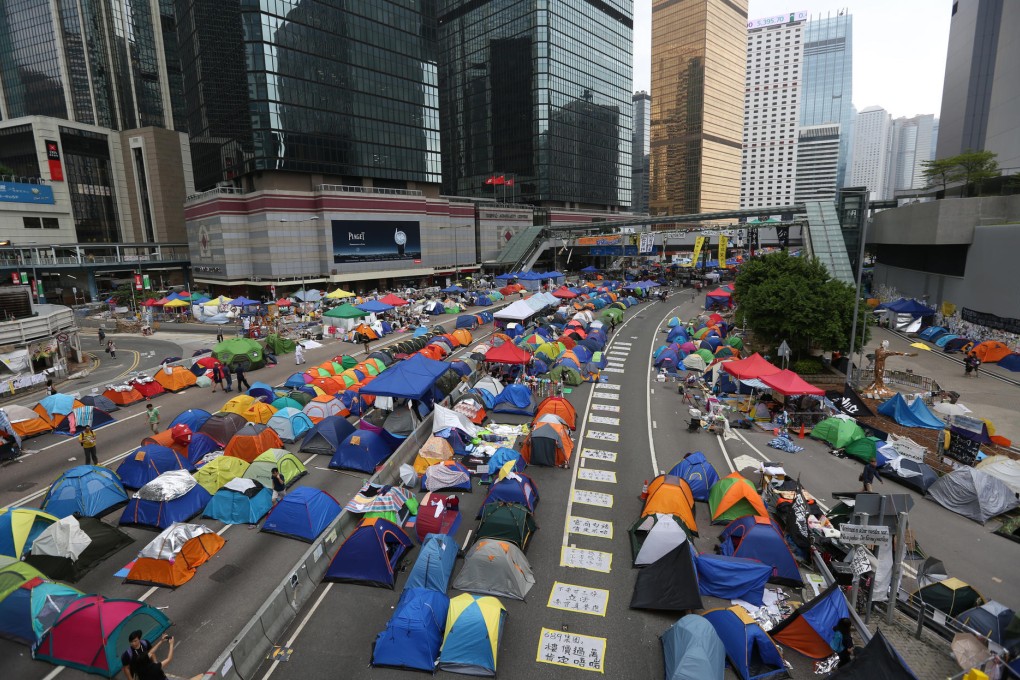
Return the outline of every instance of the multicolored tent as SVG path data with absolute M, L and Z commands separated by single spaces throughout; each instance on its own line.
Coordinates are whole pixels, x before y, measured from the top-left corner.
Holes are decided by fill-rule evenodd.
M 768 678 L 786 677 L 787 673 L 783 659 L 775 644 L 748 613 L 740 605 L 723 609 L 714 609 L 706 612 L 702 615 L 712 625 L 723 644 L 729 663 L 741 680 L 764 680 Z
M 768 517 L 768 511 L 763 502 L 760 494 L 751 482 L 737 472 L 733 472 L 717 482 L 711 487 L 708 500 L 712 523 L 724 523 L 746 516 Z
M 497 598 L 466 593 L 451 599 L 446 621 L 444 638 L 437 666 L 439 670 L 479 676 L 496 677 L 499 645 L 507 612 Z
M 833 649 L 831 643 L 836 626 L 842 619 L 850 617 L 846 599 L 839 587 L 838 583 L 834 582 L 814 599 L 802 605 L 770 631 L 770 636 L 777 642 L 793 649 L 810 658 L 818 660 L 827 658 L 840 650 Z
M 0 510 L 0 555 L 20 559 L 29 552 L 35 539 L 51 525 L 58 521 L 57 517 L 42 511 L 31 508 L 13 508 Z

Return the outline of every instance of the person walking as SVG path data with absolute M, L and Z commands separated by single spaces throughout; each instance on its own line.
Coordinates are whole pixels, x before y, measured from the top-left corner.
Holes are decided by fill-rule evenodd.
M 217 344 L 224 342 L 224 336 L 222 332 L 223 331 L 218 331 L 217 335 L 216 336 L 216 340 Z
M 84 452 L 86 464 L 99 465 L 96 447 L 97 445 L 97 438 L 91 426 L 86 425 L 80 434 L 78 438 Z
M 876 459 L 872 459 L 865 465 L 864 469 L 859 478 L 862 483 L 862 492 L 869 493 L 872 491 L 872 486 L 876 477 L 881 482 L 883 481 L 878 471 Z
M 285 493 L 286 485 L 284 477 L 277 468 L 273 468 L 271 472 L 272 486 L 272 501 L 274 505 L 280 501 Z
M 107 345 L 108 351 L 112 359 L 116 359 L 116 346 L 113 340 L 109 340 Z
M 98 336 L 100 347 L 104 344 L 106 336 L 105 331 L 101 326 L 98 330 Z
M 232 374 L 229 365 L 223 364 L 221 368 L 224 379 L 226 383 L 226 388 L 224 391 L 228 393 L 232 392 L 233 386 Z
M 366 338 L 363 342 L 364 354 L 365 352 L 366 357 L 368 356 L 370 352 L 370 348 L 371 340 L 366 337 Z
M 151 403 L 148 403 L 146 409 L 149 425 L 153 434 L 158 434 L 159 430 L 160 414 L 159 408 Z
M 238 391 L 250 389 L 250 384 L 246 381 L 243 365 L 242 363 L 238 363 L 235 368 L 235 375 L 238 387 Z
M 295 364 L 298 365 L 305 363 L 304 352 L 304 348 L 299 341 L 295 346 Z
M 218 386 L 225 391 L 225 388 L 223 382 L 223 374 L 224 372 L 221 368 L 221 364 L 215 363 L 212 369 L 212 392 L 216 392 L 217 385 Z

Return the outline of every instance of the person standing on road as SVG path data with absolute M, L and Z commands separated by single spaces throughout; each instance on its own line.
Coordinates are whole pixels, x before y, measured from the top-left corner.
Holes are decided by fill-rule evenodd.
M 101 326 L 98 330 L 98 337 L 100 346 L 102 346 L 105 341 L 106 336 L 105 331 Z
M 295 346 L 295 364 L 298 365 L 305 363 L 304 352 L 304 348 L 299 341 Z
M 224 379 L 226 383 L 226 388 L 224 391 L 228 393 L 232 391 L 233 387 L 233 383 L 232 376 L 230 368 L 227 364 L 223 364 L 221 368 Z
M 235 375 L 237 382 L 239 393 L 243 389 L 250 389 L 250 385 L 245 378 L 245 374 L 242 363 L 238 363 L 235 368 Z
M 224 342 L 224 336 L 222 332 L 223 331 L 219 331 L 216 336 L 216 340 L 217 344 Z
M 159 430 L 160 415 L 159 408 L 151 403 L 149 403 L 146 408 L 149 426 L 153 434 L 158 434 Z
M 371 340 L 366 337 L 366 338 L 363 343 L 364 352 L 367 358 L 370 352 L 370 348 Z
M 279 468 L 273 468 L 271 472 L 272 486 L 272 501 L 274 505 L 280 501 L 284 494 L 286 487 L 285 479 L 278 469 Z
M 87 425 L 83 429 L 78 438 L 84 452 L 86 465 L 99 465 L 96 447 L 97 442 L 97 438 L 91 427 Z
M 215 394 L 217 386 L 226 391 L 223 383 L 223 371 L 221 368 L 221 364 L 215 363 L 212 369 L 212 390 Z
M 881 483 L 882 481 L 881 476 L 879 475 L 877 467 L 877 461 L 873 459 L 866 464 L 862 473 L 859 479 L 862 483 L 862 492 L 870 493 L 875 479 L 878 478 Z
M 109 340 L 107 345 L 108 351 L 112 359 L 116 359 L 116 346 L 113 340 Z

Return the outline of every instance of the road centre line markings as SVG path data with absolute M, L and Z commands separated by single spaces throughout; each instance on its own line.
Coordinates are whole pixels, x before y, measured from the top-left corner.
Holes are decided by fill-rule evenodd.
M 577 516 L 572 516 L 568 518 L 569 533 L 603 538 L 612 539 L 614 535 L 613 522 Z
M 582 480 L 617 484 L 616 473 L 613 471 L 590 468 L 579 470 L 578 478 Z

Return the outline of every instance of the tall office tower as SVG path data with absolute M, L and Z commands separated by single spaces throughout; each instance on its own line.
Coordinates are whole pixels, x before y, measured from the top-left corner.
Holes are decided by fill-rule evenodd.
M 799 203 L 807 201 L 831 201 L 836 196 L 840 138 L 840 128 L 837 123 L 803 127 L 798 130 L 797 152 L 798 156 L 795 181 L 796 190 L 793 202 Z
M 751 208 L 792 205 L 795 196 L 798 155 L 798 134 L 802 57 L 802 35 L 807 12 L 798 12 L 755 20 L 748 23 L 744 104 L 744 117 L 740 203 L 740 208 Z
M 854 113 L 852 99 L 852 16 L 841 10 L 835 17 L 831 16 L 809 20 L 804 27 L 800 125 L 806 127 L 832 123 L 840 124 L 840 154 L 837 173 L 837 187 L 846 186 L 854 131 Z
M 191 136 L 196 188 L 203 191 L 225 180 L 236 180 L 250 190 L 268 185 L 306 190 L 313 184 L 369 184 L 377 187 L 404 188 L 440 182 L 438 92 L 434 21 L 421 4 L 384 0 L 354 3 L 337 0 L 259 3 L 215 0 L 177 0 L 179 45 L 188 129 Z
M 996 152 L 998 165 L 1003 168 L 1020 168 L 1020 118 L 1017 114 L 1017 102 L 1020 98 L 1020 80 L 1017 76 L 1017 66 L 1020 62 L 1020 40 L 1016 29 L 1020 26 L 1020 3 L 1002 0 L 953 0 L 951 21 L 938 135 L 937 158 L 951 157 L 967 150 L 984 150 Z
M 923 174 L 924 162 L 932 160 L 935 156 L 935 132 L 937 128 L 937 122 L 933 114 L 897 118 L 892 121 L 892 134 L 890 146 L 890 161 L 885 193 L 888 198 L 894 198 L 896 190 L 922 189 L 927 185 Z
M 0 120 L 40 115 L 117 130 L 154 126 L 181 130 L 183 125 L 174 97 L 179 94 L 180 70 L 176 54 L 176 28 L 172 4 L 164 0 L 90 0 L 83 2 L 48 2 L 41 0 L 8 0 L 0 4 Z
M 650 103 L 651 99 L 647 92 L 641 91 L 634 94 L 633 98 L 634 114 L 634 128 L 632 140 L 632 194 L 631 211 L 638 214 L 648 213 L 649 203 L 649 164 L 650 138 L 649 134 L 650 116 Z
M 883 200 L 888 198 L 888 179 L 891 167 L 891 151 L 893 127 L 890 114 L 880 106 L 871 106 L 858 113 L 855 122 L 855 133 L 853 149 L 853 162 L 849 178 L 848 186 L 867 187 L 872 200 Z
M 654 214 L 691 214 L 735 209 L 739 207 L 748 0 L 652 0 L 652 92 L 650 184 L 650 211 Z
M 448 0 L 438 3 L 439 85 L 444 192 L 450 195 L 497 198 L 550 206 L 615 210 L 631 204 L 632 86 L 632 60 L 633 0 L 590 1 L 586 0 L 526 0 L 498 3 L 469 0 Z

